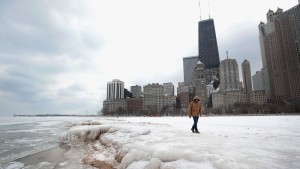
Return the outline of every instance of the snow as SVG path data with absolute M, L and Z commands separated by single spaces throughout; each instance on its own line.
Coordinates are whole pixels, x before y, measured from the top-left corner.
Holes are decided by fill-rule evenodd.
M 208 169 L 263 168 L 300 168 L 300 116 L 228 116 L 226 117 L 200 117 L 198 124 L 200 134 L 192 133 L 190 129 L 193 123 L 192 119 L 185 117 L 149 117 L 97 118 L 92 121 L 87 121 L 79 122 L 69 125 L 69 129 L 61 135 L 60 140 L 61 144 L 67 144 L 71 145 L 71 152 L 78 148 L 77 143 L 83 142 L 87 144 L 80 158 L 87 157 L 98 161 L 105 162 L 119 169 L 153 168 L 170 169 L 182 169 L 187 168 L 192 169 L 201 168 Z M 74 160 L 76 157 L 69 156 L 69 160 Z
M 25 167 L 24 166 L 24 164 L 20 162 L 11 162 L 10 165 L 5 169 L 17 169 Z

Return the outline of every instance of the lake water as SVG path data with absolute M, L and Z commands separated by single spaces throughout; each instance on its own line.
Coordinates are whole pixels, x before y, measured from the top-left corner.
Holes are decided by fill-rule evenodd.
M 65 131 L 65 125 L 71 122 L 82 121 L 87 120 L 92 118 L 74 117 L 0 117 L 0 156 L 0 168 L 21 168 L 23 164 L 20 164 L 20 162 L 13 162 L 24 157 L 32 155 L 36 153 L 51 149 L 58 147 L 58 139 L 61 133 Z

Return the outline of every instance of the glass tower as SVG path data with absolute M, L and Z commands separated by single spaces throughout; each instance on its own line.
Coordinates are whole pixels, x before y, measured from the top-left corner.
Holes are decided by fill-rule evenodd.
M 198 23 L 198 51 L 199 59 L 205 66 L 206 70 L 209 74 L 208 77 L 210 77 L 208 81 L 209 83 L 212 79 L 214 75 L 215 76 L 219 78 L 219 68 L 220 62 L 218 48 L 216 35 L 215 31 L 214 20 L 212 19 L 206 19 L 208 20 L 203 20 Z

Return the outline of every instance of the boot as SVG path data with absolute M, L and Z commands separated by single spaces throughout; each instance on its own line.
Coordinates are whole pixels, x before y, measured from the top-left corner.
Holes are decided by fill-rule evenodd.
M 200 133 L 196 128 L 195 133 Z
M 191 129 L 193 133 L 195 132 L 193 127 L 192 129 Z

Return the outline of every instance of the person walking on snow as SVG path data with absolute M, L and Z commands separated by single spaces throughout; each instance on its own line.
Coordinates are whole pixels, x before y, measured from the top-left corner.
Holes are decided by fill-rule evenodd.
M 198 96 L 196 96 L 194 97 L 192 103 L 191 101 L 188 108 L 188 112 L 189 118 L 193 117 L 193 121 L 194 121 L 193 125 L 191 129 L 194 134 L 194 132 L 197 133 L 201 133 L 198 130 L 197 125 L 199 117 L 199 116 L 201 117 L 202 116 L 201 105 L 199 100 L 200 100 Z

